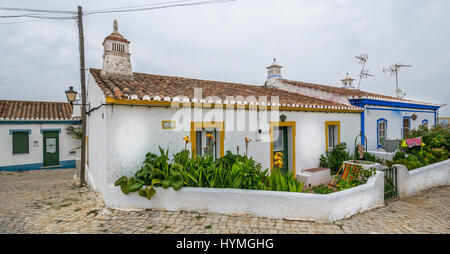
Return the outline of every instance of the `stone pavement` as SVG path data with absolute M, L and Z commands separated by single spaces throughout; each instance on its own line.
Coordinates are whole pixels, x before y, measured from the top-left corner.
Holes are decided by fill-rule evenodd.
M 160 233 L 185 233 L 189 234 L 206 233 L 273 233 L 277 234 L 290 233 L 339 233 L 450 233 L 450 186 L 434 188 L 404 199 L 389 202 L 386 206 L 355 215 L 348 219 L 337 221 L 333 223 L 321 223 L 260 218 L 245 216 L 229 216 L 216 214 L 184 212 L 172 212 L 156 210 L 134 211 L 129 212 L 106 209 L 97 194 L 85 187 L 80 188 L 73 184 L 74 170 L 43 170 L 41 171 L 15 172 L 0 172 L 0 233 Z

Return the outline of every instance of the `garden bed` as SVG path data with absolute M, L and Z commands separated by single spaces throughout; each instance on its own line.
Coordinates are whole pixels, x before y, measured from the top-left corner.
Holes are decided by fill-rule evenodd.
M 374 176 L 370 177 L 366 184 L 342 191 L 328 194 L 318 194 L 272 191 L 256 190 L 205 188 L 184 187 L 176 191 L 174 189 L 157 187 L 154 195 L 151 200 L 145 199 L 135 192 L 124 195 L 119 187 L 111 185 L 104 196 L 106 205 L 113 208 L 129 210 L 138 209 L 160 209 L 174 211 L 208 212 L 231 215 L 249 215 L 269 218 L 329 222 L 345 218 L 360 212 L 383 205 L 384 201 L 384 173 L 378 171 Z

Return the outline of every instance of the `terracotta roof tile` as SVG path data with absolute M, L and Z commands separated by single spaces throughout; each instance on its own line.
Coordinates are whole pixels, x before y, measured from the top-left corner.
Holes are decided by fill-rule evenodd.
M 202 98 L 205 99 L 210 96 L 218 97 L 223 103 L 228 95 L 236 98 L 241 95 L 244 99 L 250 96 L 254 96 L 258 101 L 260 96 L 266 96 L 269 102 L 271 96 L 278 96 L 280 105 L 316 106 L 320 108 L 336 108 L 356 110 L 360 110 L 359 107 L 332 102 L 298 94 L 289 92 L 275 88 L 268 88 L 268 87 L 225 82 L 202 80 L 178 77 L 138 73 L 133 74 L 134 80 L 122 78 L 118 76 L 112 75 L 108 77 L 100 76 L 100 69 L 91 69 L 89 70 L 105 97 L 111 97 L 115 99 L 161 100 L 174 100 L 175 97 L 179 97 L 180 101 L 187 97 L 191 103 L 194 96 L 194 88 L 202 88 Z
M 26 120 L 47 119 L 57 120 L 80 119 L 76 117 L 72 119 L 72 112 L 73 108 L 69 103 L 59 102 L 52 102 L 30 101 L 1 100 L 0 100 L 0 120 L 10 120 L 14 119 L 17 120 L 24 119 Z
M 416 103 L 430 105 L 440 105 L 438 104 L 434 104 L 425 102 L 421 102 L 412 100 L 402 99 L 396 97 L 383 95 L 364 91 L 357 89 L 350 89 L 342 87 L 329 86 L 303 82 L 284 79 L 282 79 L 282 82 L 293 85 L 320 90 L 327 92 L 333 93 L 347 97 L 348 99 L 357 98 L 368 98 L 385 100 L 392 101 L 397 101 L 409 103 Z

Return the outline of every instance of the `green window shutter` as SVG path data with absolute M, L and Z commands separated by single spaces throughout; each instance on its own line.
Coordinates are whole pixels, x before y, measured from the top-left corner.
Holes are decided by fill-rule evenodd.
M 12 133 L 13 139 L 13 154 L 29 153 L 29 133 L 27 132 L 14 132 Z

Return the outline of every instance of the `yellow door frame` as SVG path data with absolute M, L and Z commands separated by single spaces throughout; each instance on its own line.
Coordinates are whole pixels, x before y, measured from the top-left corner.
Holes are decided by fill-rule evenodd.
M 191 122 L 191 130 L 190 134 L 191 144 L 191 152 L 194 157 L 196 156 L 196 129 L 209 128 L 215 128 L 219 129 L 220 141 L 220 157 L 224 157 L 224 148 L 225 128 L 224 121 L 214 121 L 210 122 L 195 121 Z
M 296 167 L 295 163 L 296 159 L 295 148 L 296 126 L 296 122 L 294 121 L 287 121 L 283 122 L 277 121 L 271 121 L 270 124 L 270 131 L 269 129 L 270 137 L 270 169 L 273 170 L 273 145 L 274 141 L 273 132 L 274 127 L 284 127 L 282 126 L 292 127 L 292 162 L 293 160 L 292 166 L 294 178 L 296 177 Z
M 325 124 L 325 136 L 326 140 L 325 141 L 326 147 L 326 151 L 330 150 L 329 149 L 328 144 L 329 133 L 328 132 L 328 126 L 331 125 L 337 125 L 338 127 L 338 144 L 340 144 L 340 136 L 341 130 L 340 125 L 340 121 L 326 121 Z

